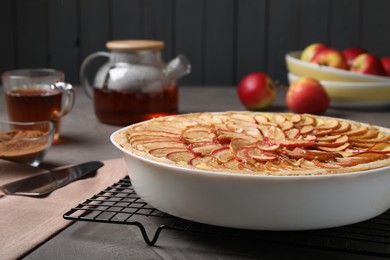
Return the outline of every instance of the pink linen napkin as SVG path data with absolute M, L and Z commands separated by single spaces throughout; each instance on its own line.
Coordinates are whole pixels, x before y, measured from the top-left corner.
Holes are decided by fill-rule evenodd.
M 0 259 L 15 259 L 23 256 L 72 223 L 73 222 L 62 218 L 63 214 L 80 203 L 126 176 L 127 172 L 124 159 L 114 159 L 112 160 L 103 161 L 104 166 L 98 170 L 96 174 L 86 178 L 75 181 L 59 189 L 54 191 L 46 197 L 38 198 L 21 196 L 5 195 L 0 191 Z M 36 174 L 43 173 L 44 171 L 27 166 L 2 160 L 0 160 L 0 185 Z

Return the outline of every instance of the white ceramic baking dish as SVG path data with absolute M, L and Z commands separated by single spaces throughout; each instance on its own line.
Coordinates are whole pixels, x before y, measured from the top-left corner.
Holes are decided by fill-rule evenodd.
M 129 177 L 136 192 L 140 198 L 152 206 L 162 211 L 181 218 L 219 226 L 247 229 L 262 230 L 302 230 L 327 228 L 341 226 L 360 222 L 374 217 L 384 212 L 390 208 L 390 167 L 369 170 L 358 172 L 329 175 L 305 176 L 267 176 L 245 175 L 188 169 L 156 162 L 136 155 L 124 149 L 115 141 L 114 137 L 121 129 L 111 135 L 111 142 L 120 150 L 127 165 Z

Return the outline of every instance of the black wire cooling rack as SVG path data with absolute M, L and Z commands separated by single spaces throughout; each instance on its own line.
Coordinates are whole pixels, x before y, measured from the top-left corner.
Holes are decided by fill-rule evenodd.
M 125 177 L 87 200 L 68 211 L 63 217 L 69 220 L 85 221 L 118 224 L 133 225 L 139 228 L 145 241 L 149 245 L 154 245 L 157 241 L 162 230 L 166 229 L 180 231 L 195 232 L 207 235 L 216 235 L 250 239 L 255 239 L 268 242 L 341 251 L 363 254 L 383 256 L 390 256 L 390 210 L 381 215 L 367 221 L 342 227 L 327 229 L 307 231 L 289 231 L 283 232 L 242 230 L 238 229 L 218 227 L 194 222 L 175 217 L 162 212 L 150 206 L 141 200 L 136 194 L 128 177 Z M 142 217 L 134 220 L 135 216 L 153 217 L 162 219 L 169 220 L 169 224 L 163 224 L 157 227 L 151 239 L 142 222 Z

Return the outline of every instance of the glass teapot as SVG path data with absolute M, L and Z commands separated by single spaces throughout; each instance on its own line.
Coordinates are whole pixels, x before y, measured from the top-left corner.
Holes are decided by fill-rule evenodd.
M 95 112 L 98 119 L 104 123 L 116 125 L 127 125 L 160 116 L 171 115 L 176 114 L 178 110 L 178 89 L 176 83 L 178 79 L 189 73 L 191 68 L 190 64 L 185 56 L 179 55 L 167 64 L 162 61 L 161 55 L 161 51 L 164 47 L 163 41 L 145 40 L 118 40 L 106 42 L 106 46 L 112 52 L 97 52 L 90 55 L 83 61 L 80 70 L 80 75 L 81 83 L 85 89 L 87 95 L 93 99 Z M 107 57 L 109 61 L 99 68 L 93 80 L 92 86 L 86 74 L 87 68 L 92 61 L 99 57 Z

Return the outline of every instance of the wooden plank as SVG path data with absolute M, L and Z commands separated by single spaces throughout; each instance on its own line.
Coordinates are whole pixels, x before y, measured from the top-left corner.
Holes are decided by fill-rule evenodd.
M 330 4 L 330 0 L 324 0 L 320 1 L 316 0 L 303 0 L 300 5 L 299 22 L 299 34 L 296 36 L 299 37 L 299 45 L 301 49 L 314 42 L 328 43 L 329 37 L 329 28 Z M 298 2 L 294 1 L 297 6 Z
M 88 55 L 94 52 L 104 50 L 106 49 L 105 44 L 110 38 L 110 12 L 111 8 L 109 0 L 102 0 L 98 1 L 92 0 L 80 0 L 80 30 L 81 58 L 84 59 Z
M 267 69 L 269 74 L 274 80 L 278 80 L 283 84 L 287 84 L 287 70 L 285 62 L 285 56 L 287 52 L 299 49 L 299 31 L 299 7 L 295 1 L 285 0 L 271 0 L 269 8 L 269 27 L 267 51 L 268 55 L 267 60 Z
M 185 55 L 189 60 L 191 64 L 191 73 L 182 79 L 181 79 L 179 84 L 188 85 L 201 85 L 203 82 L 203 57 L 204 53 L 203 44 L 203 24 L 204 20 L 203 7 L 203 2 L 198 0 L 182 0 L 176 1 L 175 14 L 175 40 L 174 44 L 176 48 L 176 53 Z
M 38 67 L 45 67 L 48 65 L 47 60 L 47 24 L 45 19 L 46 15 L 45 10 L 45 0 L 16 0 L 16 14 L 17 20 L 16 24 L 17 50 L 18 53 L 17 58 L 17 63 L 19 68 Z
M 0 73 L 4 71 L 14 69 L 16 65 L 15 54 L 15 49 L 14 47 L 15 43 L 14 18 L 15 11 L 13 3 L 13 0 L 2 0 L 0 3 L 0 10 L 4 10 L 0 16 L 0 29 L 2 33 L 3 37 L 1 38 L 0 45 L 0 57 L 1 55 L 0 64 Z
M 116 0 L 112 2 L 112 39 L 137 39 L 141 38 L 142 18 L 142 7 L 141 0 Z
M 48 38 L 50 59 L 49 64 L 50 67 L 61 70 L 65 72 L 66 81 L 74 84 L 78 83 L 79 77 L 79 59 L 78 36 L 77 0 L 69 0 L 65 1 L 61 0 L 51 0 L 47 2 L 48 4 Z
M 80 64 L 89 55 L 95 52 L 108 50 L 105 46 L 106 42 L 110 39 L 110 32 L 111 24 L 110 20 L 111 6 L 109 0 L 102 0 L 98 1 L 92 0 L 80 0 L 80 17 L 79 15 L 80 23 Z M 90 64 L 87 70 L 87 76 L 88 74 L 91 82 L 93 82 L 93 76 L 96 72 L 107 60 L 104 58 L 99 58 Z
M 173 29 L 174 27 L 173 0 L 143 0 L 144 7 L 143 30 L 143 37 L 149 39 L 161 40 L 165 42 L 165 48 L 163 51 L 163 58 L 166 62 L 172 58 L 174 52 Z
M 267 29 L 267 16 L 268 12 L 267 8 L 268 6 L 266 0 L 247 0 L 243 1 L 237 1 L 237 35 L 235 40 L 237 45 L 236 72 L 236 80 L 235 84 L 243 77 L 248 74 L 255 71 L 264 71 L 266 67 L 266 63 Z
M 235 48 L 234 43 L 235 31 L 233 30 L 235 21 L 235 15 L 234 11 L 235 7 L 233 0 L 215 0 L 211 1 L 205 1 L 205 24 L 204 28 L 205 38 L 204 36 L 205 44 L 205 62 L 204 67 L 205 79 L 204 84 L 209 85 L 232 85 L 235 80 L 234 57 Z
M 390 33 L 389 35 L 390 28 L 390 24 L 388 21 L 389 17 L 388 10 L 390 10 L 390 1 L 386 0 L 382 0 L 370 1 L 364 0 L 362 8 L 362 46 L 371 52 L 377 55 L 382 56 L 390 56 Z
M 329 44 L 333 47 L 338 49 L 342 49 L 353 46 L 361 46 L 361 15 L 360 15 L 362 6 L 360 1 L 352 0 L 338 0 L 332 2 L 330 34 Z

